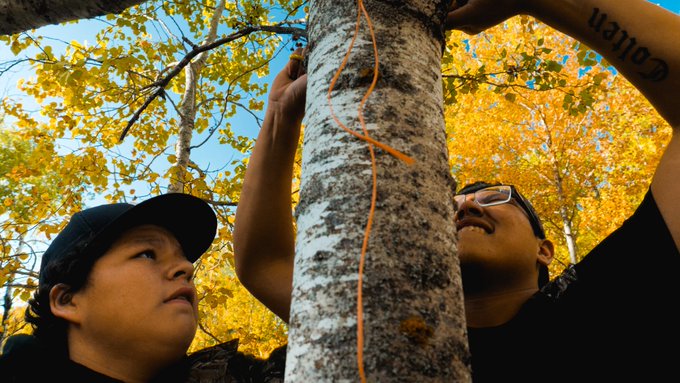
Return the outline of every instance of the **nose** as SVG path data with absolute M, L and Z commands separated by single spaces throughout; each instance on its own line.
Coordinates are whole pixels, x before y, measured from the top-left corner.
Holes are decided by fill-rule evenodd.
M 180 278 L 184 278 L 188 281 L 192 280 L 194 272 L 194 267 L 192 263 L 182 256 L 181 258 L 176 258 L 173 262 L 168 272 L 170 279 L 175 280 Z
M 454 221 L 459 221 L 463 219 L 468 216 L 479 217 L 483 216 L 483 208 L 479 204 L 474 201 L 474 195 L 470 195 L 465 197 L 464 203 L 459 204 L 458 208 L 454 216 Z

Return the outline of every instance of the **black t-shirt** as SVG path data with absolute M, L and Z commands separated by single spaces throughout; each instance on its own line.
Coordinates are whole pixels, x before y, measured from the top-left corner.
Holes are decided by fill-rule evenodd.
M 680 335 L 680 317 L 675 306 L 680 292 L 680 255 L 649 191 L 637 211 L 617 230 L 596 247 L 578 264 L 568 269 L 531 298 L 513 320 L 499 327 L 468 330 L 474 382 L 611 382 L 628 381 L 660 382 L 680 380 L 677 364 Z M 178 381 L 200 382 L 199 376 L 212 379 L 215 374 L 223 376 L 225 382 L 282 382 L 285 362 L 285 347 L 273 352 L 268 361 L 255 361 L 235 351 L 235 344 L 225 344 L 193 354 L 159 381 L 169 382 Z M 7 379 L 7 356 L 0 357 L 0 376 L 3 382 L 33 382 L 29 377 L 49 372 L 48 366 L 62 366 L 70 378 L 83 376 L 89 379 L 70 379 L 66 381 L 111 382 L 108 378 L 77 365 L 52 358 L 37 358 L 34 354 L 23 367 L 11 362 L 17 380 Z M 37 381 L 62 381 L 52 370 L 51 379 Z
M 649 191 L 635 213 L 577 264 L 552 281 L 526 303 L 516 317 L 504 325 L 492 328 L 468 329 L 474 382 L 531 382 L 542 381 L 559 382 L 678 381 L 680 373 L 677 367 L 678 352 L 677 348 L 680 337 L 680 316 L 676 307 L 680 290 L 680 254 L 650 192 Z
M 285 364 L 285 345 L 273 351 L 267 361 L 253 358 L 238 351 L 238 339 L 192 353 L 162 372 L 150 383 L 282 383 Z M 0 381 L 4 383 L 73 382 L 102 383 L 120 383 L 120 381 L 94 371 L 70 360 L 65 353 L 46 347 L 31 336 L 18 336 L 18 346 L 11 350 L 6 350 L 0 357 Z

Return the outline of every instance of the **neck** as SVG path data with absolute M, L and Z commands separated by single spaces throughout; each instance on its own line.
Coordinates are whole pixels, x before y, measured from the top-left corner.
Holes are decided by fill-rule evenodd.
M 73 361 L 101 374 L 129 383 L 140 383 L 150 381 L 166 364 L 154 357 L 154 355 L 146 355 L 142 357 L 137 353 L 132 350 L 118 350 L 114 347 L 109 347 L 104 344 L 84 341 L 76 337 L 69 336 L 69 358 Z
M 488 292 L 473 294 L 465 294 L 465 305 L 467 325 L 472 328 L 495 327 L 508 322 L 517 314 L 522 306 L 532 295 L 538 291 L 538 287 L 531 287 L 511 290 Z

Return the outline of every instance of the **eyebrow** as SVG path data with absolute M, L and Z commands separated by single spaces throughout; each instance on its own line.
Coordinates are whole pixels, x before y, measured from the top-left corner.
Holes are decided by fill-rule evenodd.
M 120 244 L 127 245 L 136 245 L 143 244 L 147 245 L 164 246 L 173 244 L 167 237 L 154 232 L 149 233 L 145 232 L 139 233 L 131 233 L 127 236 L 123 238 L 123 242 Z
M 142 237 L 132 238 L 126 241 L 126 242 L 137 243 L 152 244 L 157 245 L 163 245 L 169 243 L 167 242 L 170 242 L 165 239 L 154 236 L 144 236 Z

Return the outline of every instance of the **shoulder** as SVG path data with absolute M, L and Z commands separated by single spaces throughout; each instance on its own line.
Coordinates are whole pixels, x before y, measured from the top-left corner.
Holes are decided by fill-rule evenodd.
M 616 230 L 609 235 L 578 263 L 570 267 L 560 276 L 551 281 L 541 292 L 554 302 L 557 298 L 561 303 L 561 307 L 571 302 L 570 310 L 583 311 L 594 310 L 599 311 L 610 305 L 624 306 L 629 299 L 643 299 L 648 302 L 652 294 L 660 298 L 680 293 L 680 286 L 673 282 L 676 278 L 673 274 L 680 266 L 680 255 L 668 228 L 649 189 L 641 203 L 633 214 Z M 583 304 L 588 302 L 592 305 Z
M 54 364 L 54 358 L 49 358 L 47 350 L 33 335 L 21 334 L 9 337 L 3 347 L 0 357 L 0 374 L 3 382 L 37 382 L 42 381 L 44 372 L 52 369 L 51 364 Z
M 235 382 L 254 383 L 259 382 L 268 383 L 283 382 L 285 362 L 285 346 L 275 350 L 268 359 L 259 359 L 238 351 L 238 340 L 233 340 L 192 353 L 188 358 L 189 368 L 189 377 L 188 382 L 192 383 L 213 382 Z
M 643 200 L 633 215 L 629 218 L 616 230 L 606 238 L 587 255 L 576 267 L 579 280 L 601 279 L 603 273 L 612 274 L 618 274 L 628 272 L 640 275 L 650 272 L 657 272 L 659 263 L 668 262 L 667 266 L 680 262 L 680 256 L 670 231 L 663 218 L 652 193 L 649 189 Z

